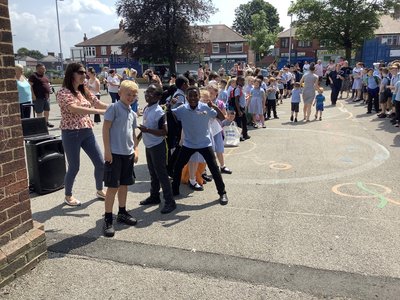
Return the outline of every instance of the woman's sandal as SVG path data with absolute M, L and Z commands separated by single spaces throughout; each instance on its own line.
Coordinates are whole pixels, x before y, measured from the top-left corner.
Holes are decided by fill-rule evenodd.
M 96 191 L 96 197 L 99 199 L 105 200 L 106 194 L 105 195 L 104 191 Z
M 70 206 L 80 206 L 81 204 L 82 203 L 78 200 L 77 199 L 69 200 L 65 197 L 64 199 L 64 203 Z

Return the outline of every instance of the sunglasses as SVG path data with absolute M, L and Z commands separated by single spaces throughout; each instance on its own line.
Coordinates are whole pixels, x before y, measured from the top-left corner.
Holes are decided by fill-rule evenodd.
M 84 71 L 80 70 L 76 72 L 77 74 L 82 75 L 86 75 L 86 71 Z

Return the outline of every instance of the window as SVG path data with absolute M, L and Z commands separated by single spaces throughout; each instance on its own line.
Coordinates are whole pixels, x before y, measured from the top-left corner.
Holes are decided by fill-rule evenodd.
M 84 48 L 85 54 L 85 56 L 88 57 L 95 57 L 96 55 L 95 47 L 86 47 Z
M 220 49 L 219 53 L 222 54 L 226 54 L 228 53 L 227 50 L 229 46 L 229 45 L 228 43 L 224 43 L 219 45 Z
M 101 46 L 101 55 L 107 55 L 107 47 L 105 46 Z
M 219 44 L 213 44 L 212 47 L 212 53 L 220 53 L 220 49 Z
M 308 48 L 312 46 L 312 42 L 310 41 L 304 41 L 300 40 L 299 42 L 298 40 L 298 47 L 304 48 Z
M 230 43 L 229 46 L 229 53 L 242 53 L 243 51 L 243 43 Z
M 289 38 L 282 38 L 281 41 L 281 48 L 289 48 Z
M 382 36 L 381 43 L 383 44 L 396 46 L 394 45 L 400 45 L 400 41 L 399 43 L 400 38 L 399 38 L 400 36 L 396 35 L 392 35 L 388 36 Z

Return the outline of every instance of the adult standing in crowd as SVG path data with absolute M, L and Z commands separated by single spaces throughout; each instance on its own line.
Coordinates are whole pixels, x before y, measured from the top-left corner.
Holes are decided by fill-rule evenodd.
M 57 95 L 57 101 L 60 107 L 61 115 L 61 122 L 60 127 L 62 134 L 62 141 L 68 164 L 68 169 L 65 178 L 65 197 L 64 202 L 68 205 L 73 206 L 77 206 L 82 203 L 72 195 L 73 184 L 79 170 L 80 162 L 80 149 L 82 148 L 90 158 L 95 168 L 94 174 L 96 185 L 96 197 L 104 199 L 105 195 L 103 188 L 104 163 L 103 156 L 94 136 L 93 129 L 94 124 L 90 117 L 90 114 L 104 114 L 107 104 L 102 102 L 85 87 L 84 83 L 86 75 L 86 71 L 83 65 L 79 63 L 72 63 L 67 66 L 62 86 Z
M 319 86 L 319 80 L 318 76 L 314 73 L 315 71 L 315 65 L 311 64 L 308 71 L 302 78 L 300 82 L 301 85 L 304 84 L 303 91 L 302 96 L 303 94 L 303 99 L 304 105 L 303 110 L 304 116 L 304 120 L 308 122 L 310 119 L 311 111 L 311 107 L 315 97 L 315 92 L 316 90 Z
M 315 63 L 315 74 L 319 77 L 319 81 L 320 83 L 322 82 L 323 74 L 323 67 L 322 62 L 323 61 L 319 60 L 318 60 L 316 65 Z
M 18 96 L 20 107 L 21 119 L 26 118 L 30 118 L 31 108 L 30 104 L 32 103 L 32 97 L 31 86 L 26 78 L 23 74 L 23 66 L 19 64 L 16 64 L 15 67 L 16 79 L 18 92 Z
M 343 71 L 341 70 L 341 66 L 338 62 L 335 67 L 335 70 L 329 73 L 329 79 L 331 87 L 331 103 L 334 107 L 335 106 L 337 101 L 340 90 L 342 86 L 342 82 L 344 79 L 343 75 Z
M 346 98 L 348 98 L 352 84 L 351 83 L 351 79 L 352 69 L 349 65 L 348 61 L 343 61 L 342 68 L 341 66 L 342 74 L 342 75 L 344 78 L 342 82 L 342 85 L 340 93 L 340 97 L 341 99 L 344 91 L 347 93 Z
M 330 72 L 334 71 L 336 67 L 335 61 L 332 59 L 330 59 L 329 62 L 326 67 L 326 74 L 325 72 L 326 78 L 326 86 L 329 86 L 330 84 L 329 76 Z
M 107 83 L 108 91 L 111 97 L 112 103 L 114 103 L 119 100 L 119 95 L 118 93 L 120 84 L 120 80 L 118 76 L 118 75 L 114 69 L 110 69 L 109 72 L 107 79 Z
M 155 74 L 153 70 L 151 69 L 147 69 L 143 74 L 143 78 L 147 80 L 149 85 L 153 84 L 157 84 L 162 85 L 162 82 L 159 76 Z
M 36 71 L 29 78 L 29 82 L 32 88 L 32 99 L 34 103 L 34 107 L 37 117 L 43 117 L 43 113 L 45 118 L 46 118 L 47 126 L 51 128 L 55 126 L 49 122 L 50 103 L 49 98 L 51 90 L 50 84 L 49 80 L 45 74 L 46 70 L 45 66 L 40 63 L 36 65 Z
M 87 83 L 88 88 L 91 93 L 94 94 L 100 101 L 100 82 L 96 75 L 95 69 L 93 67 L 89 67 L 88 70 L 89 79 Z M 95 114 L 94 117 L 94 122 L 97 123 L 101 122 L 100 115 L 101 114 Z
M 358 62 L 352 72 L 353 82 L 352 89 L 356 91 L 355 97 L 353 100 L 353 102 L 361 101 L 362 99 L 362 95 L 361 97 L 363 84 L 362 81 L 363 70 L 362 65 L 364 65 L 360 62 Z

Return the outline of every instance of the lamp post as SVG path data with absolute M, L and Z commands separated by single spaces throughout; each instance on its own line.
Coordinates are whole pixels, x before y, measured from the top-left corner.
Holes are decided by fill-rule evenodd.
M 225 65 L 225 73 L 227 76 L 228 72 L 228 60 L 227 62 L 228 54 L 228 49 L 229 45 L 230 44 L 226 43 L 226 49 L 225 47 L 226 51 L 225 49 L 226 54 Z
M 290 66 L 291 63 L 291 56 L 292 40 L 292 20 L 293 14 L 291 13 L 289 14 L 290 18 L 290 22 L 289 35 L 289 52 L 288 50 L 289 55 L 288 62 Z M 291 6 L 293 5 L 293 1 L 291 1 Z
M 58 1 L 64 1 L 62 0 L 55 0 L 56 8 L 57 21 L 58 31 L 59 46 L 60 50 L 60 55 L 61 69 L 61 73 L 63 76 L 63 58 L 61 42 L 60 28 L 59 19 L 58 5 Z

